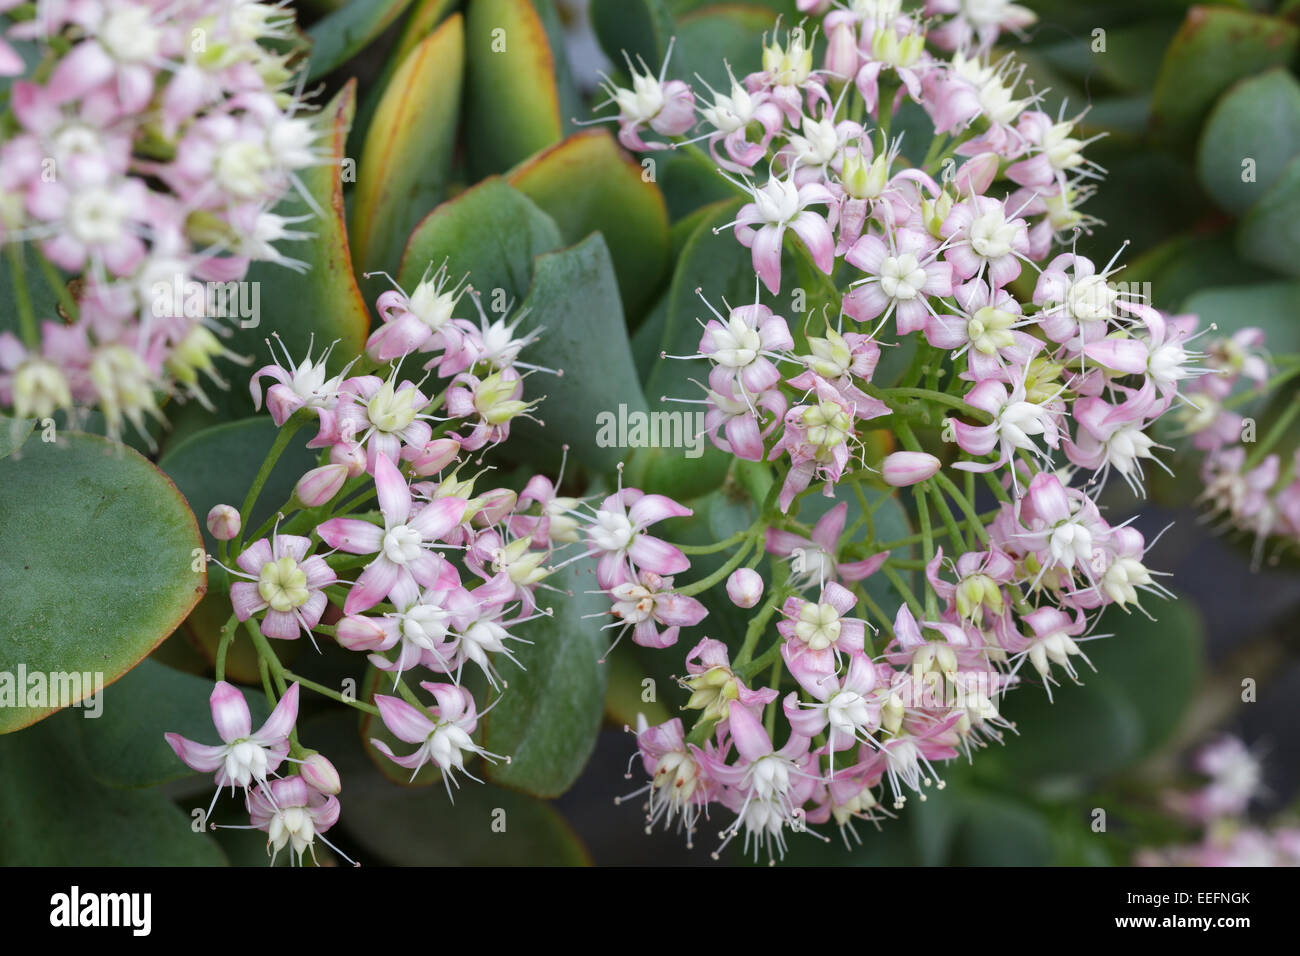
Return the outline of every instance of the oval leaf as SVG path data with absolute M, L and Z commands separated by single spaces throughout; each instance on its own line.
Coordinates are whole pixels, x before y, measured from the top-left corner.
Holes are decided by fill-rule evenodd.
M 18 700 L 17 668 L 44 675 L 101 674 L 104 686 L 120 678 L 176 629 L 206 590 L 205 575 L 191 566 L 203 545 L 195 517 L 171 481 L 138 453 L 96 436 L 68 433 L 57 443 L 29 442 L 20 457 L 11 456 L 0 461 L 0 613 L 0 734 L 19 729 L 75 701 L 67 699 L 70 679 L 58 688 L 61 699 L 51 703 L 49 692 L 34 700 L 29 686 L 25 705 Z M 79 698 L 94 691 L 93 683 Z
M 1281 177 L 1288 162 L 1300 152 L 1300 84 L 1284 69 L 1278 68 L 1238 82 L 1216 104 L 1203 130 L 1197 156 L 1197 166 L 1201 183 L 1222 208 L 1239 215 L 1252 205 Z

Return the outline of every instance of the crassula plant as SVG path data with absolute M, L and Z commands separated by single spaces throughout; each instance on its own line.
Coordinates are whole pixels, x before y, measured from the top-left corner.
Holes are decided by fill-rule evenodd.
M 1048 89 L 1014 50 L 1041 21 L 1026 4 L 803 0 L 740 6 L 645 0 L 590 3 L 588 22 L 551 0 L 356 0 L 321 11 L 231 0 L 0 3 L 3 295 L 0 299 L 0 609 L 0 780 L 18 813 L 48 814 L 17 774 L 66 774 L 63 790 L 108 813 L 130 813 L 150 842 L 109 839 L 100 862 L 210 863 L 268 855 L 274 863 L 577 862 L 588 854 L 551 802 L 583 778 L 630 832 L 668 830 L 703 858 L 851 860 L 889 845 L 943 801 L 947 834 L 1019 825 L 1005 792 L 1056 773 L 1101 774 L 1150 753 L 1169 737 L 1196 689 L 1197 620 L 1147 554 L 1159 535 L 1137 513 L 1158 476 L 1203 454 L 1195 497 L 1274 558 L 1300 535 L 1292 403 L 1255 438 L 1239 408 L 1287 382 L 1300 365 L 1268 350 L 1264 331 L 1175 313 L 1125 273 L 1125 244 L 1088 207 L 1107 182 L 1087 104 Z M 37 845 L 0 838 L 0 862 L 70 862 L 98 808 Z

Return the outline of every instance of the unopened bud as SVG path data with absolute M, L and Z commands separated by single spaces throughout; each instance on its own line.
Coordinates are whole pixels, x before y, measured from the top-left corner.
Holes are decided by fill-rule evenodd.
M 726 589 L 728 596 L 736 606 L 747 609 L 755 606 L 761 598 L 764 590 L 764 583 L 762 577 L 754 570 L 747 568 L 740 568 L 733 572 L 727 580 Z
M 225 541 L 231 540 L 239 534 L 241 527 L 240 513 L 232 506 L 225 504 L 218 504 L 209 511 L 206 520 L 206 525 L 209 531 L 215 539 Z
M 295 488 L 295 496 L 305 507 L 314 508 L 325 504 L 334 498 L 342 488 L 349 475 L 349 468 L 346 464 L 337 463 L 324 465 L 306 472 L 299 480 Z
M 341 779 L 337 770 L 331 762 L 320 753 L 313 753 L 300 764 L 300 774 L 304 781 L 313 789 L 325 795 L 336 795 L 341 792 Z
M 456 460 L 460 447 L 459 441 L 453 437 L 445 437 L 430 441 L 418 449 L 404 448 L 402 454 L 410 463 L 415 474 L 424 477 L 435 475 Z
M 884 482 L 895 487 L 904 487 L 913 485 L 926 480 L 933 476 L 940 470 L 941 462 L 935 456 L 921 452 L 902 451 L 892 453 L 885 458 L 881 467 L 881 472 Z
M 358 615 L 351 615 L 340 619 L 336 627 L 335 636 L 338 644 L 348 650 L 363 652 L 375 651 L 386 639 L 385 631 L 374 619 Z
M 336 444 L 331 448 L 329 459 L 331 464 L 342 464 L 347 466 L 347 474 L 349 478 L 356 477 L 365 472 L 367 460 L 364 448 L 359 445 Z

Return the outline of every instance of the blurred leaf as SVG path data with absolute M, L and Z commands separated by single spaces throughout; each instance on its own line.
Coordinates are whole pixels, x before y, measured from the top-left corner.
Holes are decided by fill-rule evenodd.
M 1150 754 L 1169 738 L 1189 707 L 1200 683 L 1203 664 L 1204 627 L 1194 604 L 1188 599 L 1161 601 L 1148 598 L 1143 603 L 1156 620 L 1151 620 L 1136 610 L 1126 615 L 1120 608 L 1113 607 L 1106 612 L 1099 628 L 1102 633 L 1111 632 L 1115 636 L 1084 645 L 1086 652 L 1101 674 L 1127 697 L 1139 719 L 1142 730 L 1138 755 Z
M 1200 316 L 1202 329 L 1215 322 L 1223 335 L 1230 335 L 1245 327 L 1258 327 L 1264 329 L 1270 350 L 1278 354 L 1300 351 L 1300 325 L 1295 318 L 1300 312 L 1300 282 L 1272 282 L 1243 287 L 1215 288 L 1198 291 L 1183 303 L 1183 311 Z
M 104 439 L 75 432 L 61 435 L 59 443 L 29 442 L 20 457 L 0 458 L 0 616 L 0 673 L 12 674 L 23 664 L 29 675 L 41 672 L 50 683 L 60 673 L 99 673 L 105 686 L 120 678 L 176 629 L 207 588 L 203 574 L 192 569 L 194 553 L 203 546 L 195 519 L 173 483 L 138 453 Z M 59 709 L 50 705 L 17 706 L 0 695 L 0 734 L 19 729 Z M 94 692 L 93 682 L 80 696 Z
M 576 458 L 599 470 L 613 470 L 624 456 L 621 446 L 607 444 L 600 416 L 645 415 L 646 406 L 632 357 L 609 252 L 601 235 L 594 234 L 576 246 L 537 257 L 531 290 L 519 309 L 528 313 L 519 330 L 544 329 L 539 339 L 527 349 L 528 361 L 543 367 L 562 369 L 564 375 L 530 379 L 530 396 L 544 391 L 546 398 L 537 410 L 546 427 L 522 419 L 512 425 L 512 435 L 545 449 L 547 458 L 556 458 L 560 445 L 568 444 Z
M 1192 294 L 1207 287 L 1248 285 L 1275 278 L 1271 272 L 1241 260 L 1235 251 L 1233 237 L 1225 232 L 1211 235 L 1191 234 L 1171 238 L 1128 263 L 1121 274 L 1122 280 L 1128 283 L 1150 283 L 1151 303 L 1158 308 L 1175 312 L 1184 311 L 1182 305 Z
M 555 221 L 565 242 L 575 244 L 597 230 L 603 235 L 612 257 L 625 313 L 639 316 L 658 289 L 668 258 L 668 223 L 665 203 L 655 184 L 642 179 L 642 167 L 620 149 L 605 131 L 587 131 L 573 136 L 527 161 L 509 174 L 509 182 L 526 195 Z
M 1185 143 L 1193 137 L 1200 122 L 1216 98 L 1236 80 L 1271 67 L 1285 64 L 1292 59 L 1300 42 L 1300 27 L 1280 19 L 1256 13 L 1222 7 L 1198 6 L 1191 9 L 1165 53 L 1153 94 L 1152 132 L 1165 141 Z
M 517 303 L 527 294 L 532 282 L 533 258 L 561 247 L 562 241 L 556 224 L 526 197 L 501 179 L 493 176 L 436 208 L 413 230 L 403 255 L 398 280 L 406 290 L 413 290 L 429 268 L 436 269 L 446 260 L 455 279 L 469 271 L 472 285 L 490 300 L 495 289 L 504 289 L 507 297 Z
M 385 94 L 393 76 L 413 49 L 430 34 L 459 4 L 459 0 L 416 0 L 396 41 L 386 57 L 383 68 L 376 80 L 368 84 L 360 99 L 353 127 L 349 134 L 348 155 L 358 155 L 362 149 L 378 104 Z
M 577 779 L 594 748 L 601 721 L 608 669 L 598 662 L 606 650 L 605 636 L 599 630 L 598 617 L 609 611 L 609 598 L 599 593 L 586 593 L 595 589 L 594 562 L 587 558 L 557 571 L 546 583 L 571 594 L 556 601 L 551 614 L 512 628 L 512 633 L 533 643 L 512 645 L 523 671 L 504 659 L 497 663 L 509 686 L 492 711 L 483 718 L 485 749 L 511 758 L 484 768 L 489 781 L 539 796 L 554 797 L 566 791 Z M 544 603 L 546 592 L 539 592 Z
M 699 212 L 708 205 L 731 201 L 736 195 L 735 191 L 719 173 L 716 168 L 711 169 L 687 155 L 667 150 L 649 158 L 655 163 L 656 180 L 663 193 L 675 234 L 684 217 Z
M 1044 866 L 1051 863 L 1052 849 L 1051 834 L 1043 817 L 1031 808 L 1015 800 L 972 792 L 963 793 L 962 821 L 954 838 L 950 865 L 965 866 Z
M 638 715 L 643 715 L 650 726 L 657 726 L 670 720 L 672 716 L 665 705 L 658 699 L 657 682 L 655 687 L 656 699 L 648 701 L 643 699 L 647 689 L 642 683 L 647 677 L 637 663 L 635 656 L 629 653 L 619 653 L 626 648 L 621 648 L 609 656 L 610 677 L 605 700 L 605 714 L 611 720 L 635 729 Z M 614 634 L 612 630 L 605 634 Z
M 0 416 L 0 458 L 5 458 L 22 448 L 25 443 L 30 436 L 36 423 L 36 419 L 26 419 L 22 420 Z
M 186 674 L 147 658 L 116 684 L 104 691 L 103 713 L 98 719 L 76 722 L 90 773 L 103 784 L 121 788 L 142 788 L 194 775 L 198 773 L 181 762 L 163 736 L 172 731 L 199 743 L 219 743 L 208 700 L 215 685 L 213 680 Z M 261 726 L 271 712 L 262 691 L 243 692 L 250 707 L 253 730 Z
M 1028 682 L 1007 694 L 1002 714 L 1014 723 L 1018 734 L 1007 733 L 1005 746 L 988 748 L 976 762 L 976 773 L 1016 782 L 1016 786 L 1037 782 L 1108 774 L 1129 765 L 1141 751 L 1144 733 L 1141 712 L 1108 673 L 1094 674 L 1081 661 L 1083 686 L 1075 685 L 1053 668 L 1064 685 L 1052 688 L 1052 702 L 1041 687 Z M 1086 654 L 1096 645 L 1084 644 Z
M 463 19 L 456 14 L 416 45 L 390 80 L 367 133 L 352 208 L 352 238 L 356 264 L 360 272 L 394 271 L 410 230 L 443 198 L 451 163 L 460 104 L 464 54 Z
M 199 519 L 207 549 L 214 554 L 218 545 L 206 528 L 206 516 L 213 506 L 223 503 L 239 509 L 280 430 L 267 415 L 211 426 L 170 447 L 157 464 L 176 484 Z M 317 453 L 305 447 L 312 428 L 303 429 L 281 454 L 263 487 L 244 532 L 245 538 L 276 513 L 290 497 L 299 478 L 317 464 Z
M 367 866 L 376 863 L 403 866 L 584 865 L 590 861 L 584 848 L 563 817 L 549 803 L 512 791 L 467 780 L 450 801 L 442 788 L 418 789 L 396 786 L 381 775 L 362 753 L 351 714 L 334 712 L 307 723 L 303 735 L 335 764 L 343 780 L 342 811 L 339 827 L 328 834 L 331 841 L 345 834 L 357 845 L 358 861 Z
M 70 711 L 18 734 L 0 737 L 0 822 L 0 866 L 213 866 L 227 863 L 223 853 L 208 833 L 192 831 L 190 818 L 161 794 L 150 791 L 122 791 L 102 785 L 91 777 L 72 722 L 83 718 Z
M 677 16 L 677 46 L 668 69 L 669 75 L 699 86 L 697 75 L 718 91 L 727 92 L 730 88 L 731 82 L 725 64 L 729 63 L 737 80 L 761 68 L 763 34 L 772 29 L 777 16 L 771 8 L 752 4 L 724 3 L 699 8 Z M 798 20 L 790 20 L 787 25 L 793 26 Z
M 1201 183 L 1222 208 L 1240 216 L 1282 177 L 1287 164 L 1300 152 L 1300 84 L 1284 69 L 1280 67 L 1238 82 L 1216 104 L 1203 128 L 1197 155 L 1197 167 Z M 1251 160 L 1253 174 L 1247 182 L 1243 162 Z
M 625 69 L 624 50 L 635 64 L 639 58 L 657 75 L 675 26 L 665 0 L 591 0 L 590 9 L 591 24 L 602 49 L 617 71 Z
M 313 235 L 307 239 L 277 242 L 277 248 L 284 256 L 306 262 L 310 269 L 300 274 L 276 263 L 254 262 L 247 275 L 246 284 L 259 292 L 261 323 L 251 328 L 236 328 L 230 348 L 246 354 L 265 355 L 265 338 L 274 329 L 295 361 L 301 362 L 314 338 L 317 356 L 322 347 L 339 340 L 328 361 L 331 373 L 337 373 L 363 349 L 370 321 L 368 308 L 356 283 L 346 233 L 341 173 L 345 146 L 355 100 L 355 80 L 350 80 L 322 112 L 323 120 L 333 128 L 329 141 L 334 162 L 300 172 L 299 177 L 326 216 L 313 216 L 302 228 Z M 279 216 L 309 215 L 309 207 L 295 191 L 274 210 Z M 232 390 L 232 396 L 241 398 L 246 415 L 253 412 L 246 388 Z
M 562 131 L 559 97 L 554 76 L 554 61 L 542 21 L 528 0 L 471 0 L 467 14 L 466 35 L 467 73 L 465 110 L 469 166 L 474 177 L 503 172 L 532 154 L 561 140 Z
M 411 0 L 348 0 L 342 7 L 320 19 L 306 31 L 313 42 L 307 77 L 308 83 L 323 77 L 346 62 L 372 42 L 397 19 L 409 4 Z
M 1281 176 L 1246 213 L 1239 225 L 1237 236 L 1237 249 L 1244 258 L 1267 266 L 1287 275 L 1300 276 L 1300 156 L 1296 156 L 1286 167 Z M 1270 341 L 1270 347 L 1277 348 Z

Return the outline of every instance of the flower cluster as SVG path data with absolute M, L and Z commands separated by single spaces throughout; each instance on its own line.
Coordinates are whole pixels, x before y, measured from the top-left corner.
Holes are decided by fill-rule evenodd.
M 314 205 L 299 179 L 300 171 L 326 162 L 317 127 L 292 91 L 290 58 L 270 46 L 294 37 L 293 13 L 280 5 L 202 0 L 162 3 L 143 0 L 39 0 L 34 4 L 0 3 L 13 21 L 7 39 L 30 53 L 36 65 L 9 90 L 0 155 L 0 242 L 8 244 L 22 337 L 0 332 L 0 409 L 21 419 L 98 406 L 115 437 L 128 422 L 143 434 L 147 418 L 161 419 L 160 398 L 172 393 L 208 404 L 202 377 L 224 387 L 215 359 L 239 359 L 221 344 L 222 318 L 255 319 L 239 285 L 253 260 L 301 267 L 276 249 L 277 241 L 306 236 L 271 209 L 295 187 Z M 34 314 L 29 280 L 48 284 L 61 316 Z M 0 73 L 23 74 L 22 62 L 0 38 Z
M 1263 330 L 1248 326 L 1231 335 L 1207 339 L 1203 369 L 1208 373 L 1189 384 L 1185 406 L 1176 417 L 1194 448 L 1203 453 L 1200 473 L 1204 486 L 1200 499 L 1222 522 L 1222 526 L 1254 537 L 1254 560 L 1259 564 L 1268 538 L 1276 538 L 1293 548 L 1300 538 L 1300 449 L 1283 452 L 1285 434 L 1300 413 L 1300 404 L 1293 397 L 1260 436 L 1255 422 L 1234 410 L 1247 401 L 1259 398 L 1274 382 Z M 1293 356 L 1287 356 L 1287 368 L 1276 376 L 1278 382 L 1294 377 L 1297 372 Z M 1190 333 L 1199 324 L 1196 316 L 1181 316 L 1177 319 Z
M 242 695 L 224 681 L 219 659 L 213 714 L 224 745 L 212 749 L 168 736 L 189 767 L 216 772 L 218 786 L 258 787 L 246 797 L 253 826 L 267 830 L 275 850 L 291 840 L 297 857 L 339 816 L 335 792 L 316 785 L 305 762 L 310 756 L 291 735 L 298 691 L 268 640 L 330 637 L 380 671 L 372 701 L 344 701 L 379 719 L 396 739 L 415 748 L 399 755 L 384 739 L 372 739 L 374 748 L 414 776 L 427 764 L 440 770 L 448 793 L 471 759 L 508 760 L 476 742 L 479 719 L 492 706 L 476 700 L 463 681 L 467 665 L 482 672 L 498 700 L 507 686 L 496 668 L 501 660 L 516 664 L 517 626 L 551 612 L 538 606 L 538 589 L 559 565 L 557 550 L 589 538 L 592 544 L 571 559 L 600 552 L 602 578 L 630 622 L 654 630 L 653 621 L 691 616 L 670 597 L 671 579 L 661 580 L 653 572 L 679 567 L 643 530 L 663 506 L 626 489 L 585 516 L 543 476 L 533 476 L 520 492 L 507 488 L 476 489 L 480 475 L 465 472 L 469 457 L 507 440 L 511 424 L 537 404 L 522 397 L 524 379 L 535 367 L 519 362 L 520 353 L 542 330 L 519 331 L 526 314 L 491 319 L 465 280 L 449 287 L 445 262 L 408 293 L 396 287 L 378 297 L 379 324 L 360 355 L 332 374 L 331 351 L 258 369 L 249 386 L 259 408 L 263 400 L 280 431 L 263 473 L 303 425 L 316 426 L 307 446 L 319 451 L 319 464 L 300 477 L 292 497 L 266 525 L 245 537 L 243 525 L 261 489 L 255 484 L 242 510 L 219 504 L 207 517 L 221 554 L 211 559 L 228 574 L 232 617 L 222 635 L 224 648 L 242 623 L 268 670 L 268 692 L 280 698 L 271 722 L 254 736 L 247 727 Z M 417 682 L 433 701 L 426 704 L 408 682 L 412 671 L 436 678 Z M 285 760 L 300 762 L 297 776 L 274 776 Z M 474 305 L 475 320 L 456 316 L 466 300 Z M 435 395 L 424 390 L 431 376 L 443 385 Z M 384 374 L 353 374 L 382 365 Z
M 1207 780 L 1204 785 L 1191 792 L 1174 791 L 1166 794 L 1166 804 L 1178 816 L 1203 829 L 1200 843 L 1141 850 L 1135 857 L 1136 865 L 1213 867 L 1234 866 L 1300 866 L 1300 827 L 1281 825 L 1269 828 L 1253 825 L 1245 816 L 1250 803 L 1263 794 L 1261 765 L 1257 757 L 1237 737 L 1223 736 L 1202 747 L 1194 756 L 1194 769 Z
M 693 830 L 714 803 L 734 812 L 723 843 L 744 829 L 746 848 L 783 854 L 786 834 L 831 819 L 850 835 L 855 817 L 874 822 L 940 779 L 939 764 L 1001 739 L 1009 725 L 999 712 L 1005 691 L 1030 676 L 1050 693 L 1061 674 L 1076 682 L 1102 608 L 1140 609 L 1142 592 L 1167 595 L 1143 561 L 1148 543 L 1137 529 L 1108 519 L 1095 499 L 1112 474 L 1141 495 L 1146 468 L 1160 464 L 1151 427 L 1174 407 L 1197 356 L 1185 347 L 1191 331 L 1115 281 L 1115 261 L 1100 266 L 1069 248 L 1069 237 L 1094 223 L 1080 208 L 1100 174 L 1072 120 L 1047 114 L 1012 57 L 991 60 L 989 49 L 999 30 L 1023 28 L 1033 17 L 1014 4 L 931 3 L 932 20 L 886 2 L 800 5 L 818 15 L 825 46 L 820 69 L 803 25 L 766 43 L 760 70 L 706 96 L 635 71 L 636 96 L 614 89 L 622 142 L 639 149 L 680 148 L 725 176 L 742 200 L 729 230 L 750 252 L 759 290 L 752 304 L 713 306 L 694 359 L 708 362 L 706 429 L 715 447 L 772 475 L 773 491 L 726 567 L 733 604 L 756 609 L 738 650 L 706 637 L 688 654 L 685 683 L 697 721 L 638 728 L 650 819 Z M 876 535 L 864 491 L 908 487 L 921 533 L 889 542 Z M 888 127 L 907 99 L 928 114 L 935 134 L 924 157 L 907 155 Z M 791 256 L 815 283 L 799 334 L 775 306 Z M 806 493 L 815 488 L 831 499 L 850 488 L 862 512 L 846 533 L 848 501 L 834 503 L 811 528 L 795 520 Z M 883 349 L 904 346 L 915 358 L 893 385 L 878 380 Z M 885 575 L 901 603 L 882 608 L 863 581 Z M 762 606 L 761 551 L 770 557 L 772 592 Z M 700 126 L 693 131 L 675 107 L 691 100 Z M 661 139 L 634 144 L 649 129 Z

